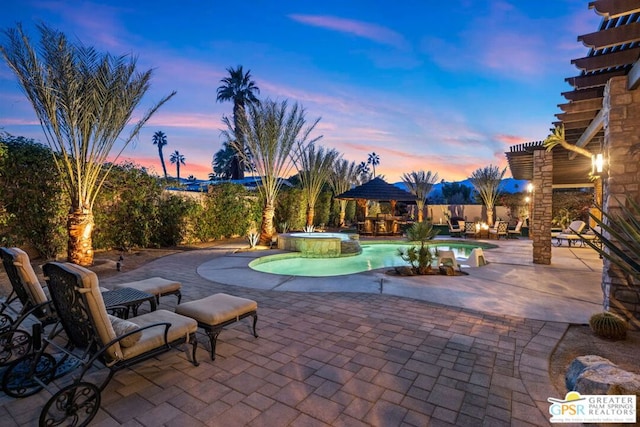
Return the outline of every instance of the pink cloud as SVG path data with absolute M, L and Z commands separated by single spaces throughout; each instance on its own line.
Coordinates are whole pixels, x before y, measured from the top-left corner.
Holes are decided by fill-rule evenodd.
M 521 136 L 511 135 L 499 134 L 495 136 L 496 139 L 506 145 L 513 145 L 522 143 L 530 141 L 529 139 Z
M 292 14 L 288 17 L 298 22 L 318 27 L 336 31 L 355 35 L 378 43 L 395 47 L 401 49 L 407 49 L 407 42 L 401 34 L 382 26 L 365 22 L 330 16 L 314 15 Z

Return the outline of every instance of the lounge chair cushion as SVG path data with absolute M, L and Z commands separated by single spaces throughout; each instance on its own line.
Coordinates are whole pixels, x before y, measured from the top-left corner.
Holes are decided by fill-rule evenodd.
M 174 292 L 181 289 L 181 283 L 173 280 L 170 280 L 159 277 L 150 278 L 138 281 L 118 284 L 114 285 L 114 289 L 127 287 L 136 289 L 150 294 L 157 295 Z
M 257 302 L 249 299 L 234 296 L 222 293 L 218 293 L 199 300 L 183 303 L 176 307 L 176 311 L 184 315 L 195 319 L 200 323 L 212 326 L 226 322 L 232 319 L 237 319 L 248 312 L 257 310 Z
M 81 293 L 85 295 L 90 315 L 101 345 L 105 345 L 116 338 L 117 336 L 109 319 L 98 283 L 98 278 L 95 273 L 81 266 L 71 263 L 62 263 L 66 268 L 80 275 L 82 288 L 77 290 Z M 105 356 L 112 361 L 116 361 L 121 360 L 123 356 L 120 344 L 117 342 L 106 349 Z
M 13 255 L 14 261 L 14 265 L 16 267 L 21 280 L 25 286 L 28 293 L 29 293 L 34 304 L 41 304 L 47 302 L 48 299 L 38 278 L 31 265 L 29 257 L 21 248 L 14 247 L 7 250 Z
M 136 324 L 127 320 L 116 317 L 117 316 L 108 315 L 110 321 L 116 335 L 121 336 L 129 332 L 139 329 L 139 326 Z M 120 340 L 119 342 L 122 347 L 130 347 L 136 344 L 140 339 L 143 334 L 139 332 L 128 336 Z
M 129 321 L 141 327 L 161 322 L 167 322 L 171 324 L 169 329 L 167 338 L 169 343 L 185 337 L 188 342 L 188 335 L 197 332 L 198 323 L 193 319 L 167 310 L 157 310 L 152 312 L 137 316 L 129 319 Z M 122 347 L 123 355 L 124 359 L 127 360 L 156 348 L 164 346 L 164 337 L 165 325 L 142 330 L 141 337 L 132 347 Z

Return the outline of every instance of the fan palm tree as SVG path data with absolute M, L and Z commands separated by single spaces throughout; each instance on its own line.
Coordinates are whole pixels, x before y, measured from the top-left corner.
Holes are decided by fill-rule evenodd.
M 373 152 L 368 155 L 368 157 L 367 164 L 371 164 L 373 168 L 373 178 L 377 177 L 376 176 L 375 167 L 380 164 L 380 159 L 378 155 L 374 152 Z
M 506 166 L 501 172 L 497 166 L 490 165 L 484 168 L 480 168 L 474 171 L 469 179 L 474 188 L 478 193 L 486 207 L 487 213 L 487 221 L 489 225 L 493 225 L 493 213 L 496 202 L 501 192 L 501 186 L 502 180 L 506 171 Z
M 416 196 L 416 200 L 418 213 L 418 222 L 422 222 L 424 209 L 428 195 L 436 182 L 438 178 L 438 174 L 430 171 L 413 171 L 407 175 L 407 173 L 403 174 L 403 180 L 409 191 Z
M 158 131 L 153 134 L 152 141 L 154 145 L 157 145 L 160 159 L 165 179 L 169 178 L 168 177 L 166 167 L 163 154 L 163 147 L 167 145 L 167 138 L 163 131 Z
M 180 164 L 185 165 L 185 159 L 184 155 L 180 154 L 178 150 L 175 150 L 170 156 L 170 160 L 171 164 L 176 164 L 177 172 L 177 179 L 179 182 L 180 178 Z
M 357 181 L 358 170 L 355 162 L 350 162 L 345 159 L 338 159 L 334 164 L 333 170 L 329 178 L 329 184 L 335 196 L 343 193 L 349 190 Z M 340 207 L 339 222 L 340 227 L 345 226 L 345 221 L 347 200 L 339 200 Z
M 289 176 L 294 166 L 294 148 L 297 142 L 300 147 L 307 143 L 314 143 L 319 137 L 309 140 L 309 136 L 319 121 L 319 117 L 308 126 L 305 118 L 305 110 L 296 103 L 289 109 L 286 101 L 278 102 L 269 100 L 257 104 L 253 103 L 248 106 L 248 113 L 245 118 L 239 121 L 238 127 L 245 137 L 247 151 L 243 151 L 238 139 L 234 133 L 235 128 L 227 117 L 223 118 L 223 122 L 227 125 L 227 129 L 223 133 L 227 139 L 242 156 L 245 162 L 251 160 L 255 171 L 260 176 L 261 182 L 258 188 L 264 201 L 260 234 L 260 244 L 270 244 L 274 231 L 273 221 L 275 210 L 275 200 L 283 184 L 282 176 Z
M 357 169 L 357 177 L 358 181 L 357 184 L 360 185 L 365 183 L 371 180 L 373 178 L 372 177 L 368 164 L 363 161 L 358 164 Z
M 212 163 L 212 167 L 215 177 L 219 177 L 223 179 L 231 179 L 232 175 L 233 167 L 232 165 L 234 156 L 235 156 L 235 151 L 231 145 L 225 142 L 224 141 L 222 148 L 214 154 L 214 158 Z
M 309 144 L 305 146 L 298 145 L 296 157 L 296 163 L 303 193 L 306 197 L 307 203 L 307 212 L 306 225 L 312 226 L 315 214 L 315 205 L 324 184 L 328 181 L 335 162 L 339 157 L 339 153 L 335 150 L 326 150 L 322 147 L 316 148 L 315 144 Z
M 222 85 L 217 88 L 217 101 L 221 102 L 226 101 L 233 101 L 233 123 L 234 137 L 238 139 L 236 144 L 237 148 L 232 165 L 232 179 L 244 179 L 244 168 L 240 160 L 244 158 L 244 149 L 245 145 L 243 132 L 238 125 L 240 121 L 246 119 L 246 107 L 253 104 L 258 104 L 259 100 L 256 96 L 260 91 L 251 78 L 250 69 L 244 74 L 242 65 L 235 68 L 226 68 L 229 75 L 221 80 Z
M 93 263 L 92 233 L 94 224 L 93 207 L 97 196 L 111 169 L 122 152 L 139 133 L 142 127 L 158 109 L 173 96 L 175 92 L 163 98 L 141 117 L 121 143 L 120 150 L 113 156 L 111 151 L 123 130 L 129 123 L 133 112 L 149 88 L 152 70 L 141 72 L 136 69 L 136 60 L 125 56 L 115 57 L 109 54 L 101 54 L 93 48 L 77 43 L 70 43 L 64 34 L 45 25 L 37 26 L 41 36 L 39 49 L 35 48 L 19 24 L 16 28 L 6 30 L 7 42 L 0 46 L 0 50 L 7 64 L 17 77 L 20 85 L 33 107 L 43 129 L 47 142 L 55 154 L 54 161 L 71 199 L 71 205 L 67 223 L 68 235 L 68 261 L 82 265 L 89 265 Z M 111 157 L 111 162 L 106 165 L 107 157 Z

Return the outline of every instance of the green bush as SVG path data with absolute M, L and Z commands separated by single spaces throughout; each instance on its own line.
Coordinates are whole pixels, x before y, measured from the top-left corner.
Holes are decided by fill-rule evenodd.
M 0 140 L 7 149 L 0 159 L 0 221 L 1 232 L 0 245 L 32 246 L 42 257 L 52 258 L 63 252 L 66 246 L 66 224 L 69 205 L 68 195 L 62 186 L 50 148 L 29 139 L 1 133 Z
M 306 223 L 306 200 L 301 189 L 295 188 L 287 188 L 280 191 L 277 198 L 275 211 L 274 224 L 278 224 L 287 222 L 290 230 L 302 230 Z
M 207 229 L 207 233 L 201 233 L 201 238 L 207 236 L 214 239 L 244 236 L 251 227 L 259 226 L 261 219 L 261 199 L 259 195 L 247 192 L 241 184 L 223 183 L 211 186 L 207 195 L 204 208 L 205 212 L 204 216 L 210 224 L 201 224 L 201 229 Z

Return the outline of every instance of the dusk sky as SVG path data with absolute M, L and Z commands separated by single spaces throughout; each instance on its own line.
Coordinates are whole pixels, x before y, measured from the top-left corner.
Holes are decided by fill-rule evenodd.
M 597 30 L 601 18 L 588 7 L 588 0 L 506 1 L 479 0 L 335 1 L 171 1 L 135 2 L 109 1 L 100 2 L 11 0 L 3 2 L 0 27 L 4 30 L 21 22 L 33 41 L 40 41 L 35 25 L 41 22 L 65 33 L 69 38 L 115 55 L 134 54 L 141 69 L 154 68 L 152 87 L 139 107 L 143 111 L 175 89 L 178 93 L 151 118 L 136 142 L 128 147 L 121 159 L 132 160 L 161 175 L 157 148 L 152 143 L 152 134 L 161 129 L 169 139 L 164 151 L 169 173 L 175 176 L 175 166 L 168 163 L 169 154 L 177 150 L 185 156 L 186 165 L 181 167 L 181 175 L 206 179 L 212 170 L 211 159 L 222 143 L 222 115 L 232 116 L 232 103 L 216 103 L 216 91 L 229 66 L 249 69 L 260 92 L 259 97 L 300 103 L 306 110 L 308 121 L 322 117 L 313 136 L 323 135 L 318 144 L 338 150 L 349 161 L 366 161 L 368 153 L 376 152 L 381 160 L 375 171 L 395 183 L 405 171 L 431 170 L 447 181 L 464 180 L 476 169 L 490 164 L 507 166 L 504 152 L 513 144 L 544 139 L 548 134 L 564 92 L 572 89 L 563 79 L 579 74 L 570 61 L 589 53 L 576 36 Z M 19 88 L 15 77 L 2 59 L 0 69 L 0 130 L 46 142 L 32 107 Z

